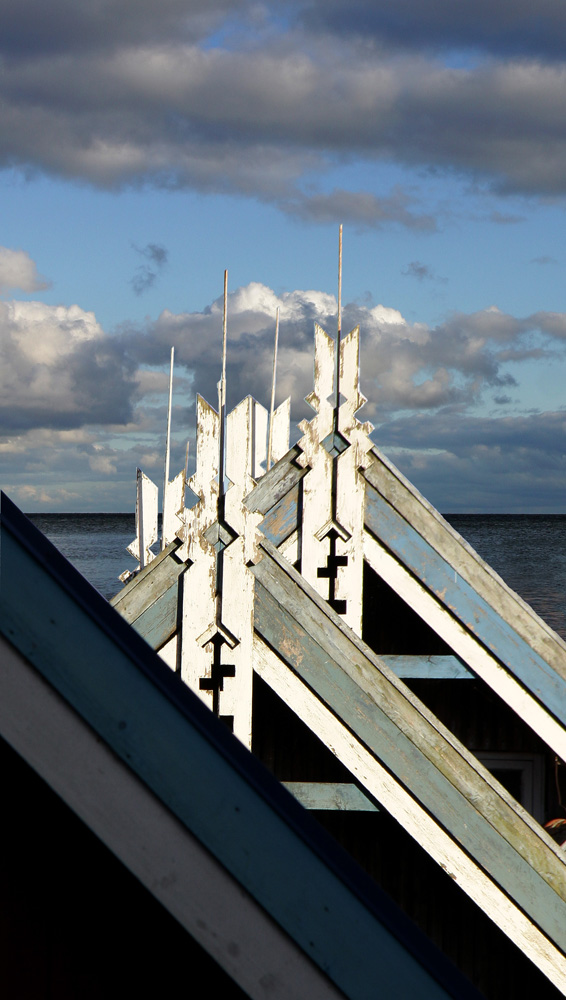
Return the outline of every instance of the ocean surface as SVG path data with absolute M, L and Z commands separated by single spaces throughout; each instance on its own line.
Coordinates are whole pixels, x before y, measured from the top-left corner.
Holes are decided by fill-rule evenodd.
M 512 589 L 518 592 L 551 627 L 566 639 L 566 515 L 449 515 L 445 517 L 473 548 L 484 558 Z M 126 551 L 126 546 L 134 540 L 135 522 L 133 514 L 34 514 L 29 517 L 40 529 L 95 587 L 108 599 L 122 588 L 117 576 L 125 570 L 135 568 L 136 562 Z

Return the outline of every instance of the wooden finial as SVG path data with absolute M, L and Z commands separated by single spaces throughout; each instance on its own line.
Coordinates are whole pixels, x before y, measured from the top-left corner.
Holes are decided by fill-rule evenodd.
M 280 310 L 277 306 L 276 315 L 275 340 L 274 345 L 272 381 L 268 441 L 268 448 L 266 468 L 269 470 L 271 466 L 274 410 L 276 382 L 277 357 L 278 347 L 279 321 Z

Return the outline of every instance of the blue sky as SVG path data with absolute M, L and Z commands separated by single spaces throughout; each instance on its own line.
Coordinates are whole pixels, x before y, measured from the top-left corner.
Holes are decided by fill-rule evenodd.
M 560 0 L 529 3 L 524 0 L 431 1 L 297 0 L 277 4 L 218 0 L 50 0 L 5 0 L 0 45 L 0 482 L 25 510 L 125 510 L 133 508 L 136 465 L 160 482 L 165 428 L 166 368 L 171 344 L 176 347 L 173 465 L 182 466 L 187 439 L 193 443 L 195 391 L 214 401 L 219 365 L 223 269 L 229 268 L 229 394 L 233 404 L 248 391 L 267 402 L 275 309 L 281 307 L 280 391 L 292 393 L 294 419 L 309 414 L 301 398 L 311 389 L 313 321 L 335 330 L 337 225 L 344 223 L 344 326 L 361 323 L 362 383 L 376 442 L 441 511 L 566 511 L 566 227 L 566 9 Z

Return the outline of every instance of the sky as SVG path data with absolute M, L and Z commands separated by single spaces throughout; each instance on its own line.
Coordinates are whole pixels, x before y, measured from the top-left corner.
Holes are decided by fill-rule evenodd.
M 368 400 L 359 418 L 373 421 L 375 443 L 441 512 L 566 513 L 566 4 L 557 0 L 322 0 L 159 0 L 1 0 L 0 54 L 0 485 L 26 511 L 129 511 L 135 504 L 135 467 L 162 484 L 170 347 L 176 348 L 171 475 L 183 468 L 187 441 L 192 472 L 196 392 L 215 404 L 221 352 L 223 271 L 228 268 L 228 405 L 249 394 L 268 404 L 276 310 L 281 312 L 277 402 L 291 394 L 293 422 L 313 414 L 302 400 L 312 387 L 314 321 L 334 335 L 337 325 L 337 227 L 343 223 L 343 331 L 361 325 L 361 387 Z

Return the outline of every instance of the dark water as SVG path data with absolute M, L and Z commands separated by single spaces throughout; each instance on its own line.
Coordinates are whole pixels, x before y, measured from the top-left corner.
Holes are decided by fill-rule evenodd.
M 566 640 L 566 515 L 460 515 L 445 515 L 452 525 L 512 588 L 557 632 Z
M 28 515 L 33 522 L 97 590 L 109 599 L 121 589 L 122 585 L 118 579 L 123 570 L 134 570 L 137 564 L 125 548 L 135 539 L 135 518 L 133 514 L 33 514 Z
M 513 589 L 517 591 L 551 627 L 566 639 L 566 515 L 459 515 L 445 515 L 452 525 Z M 134 516 L 130 514 L 35 514 L 30 517 L 40 529 L 106 598 L 113 596 L 121 587 L 118 577 L 124 570 L 135 568 L 135 561 L 125 550 L 134 538 L 135 528 Z

